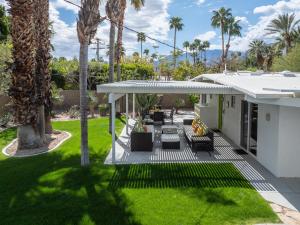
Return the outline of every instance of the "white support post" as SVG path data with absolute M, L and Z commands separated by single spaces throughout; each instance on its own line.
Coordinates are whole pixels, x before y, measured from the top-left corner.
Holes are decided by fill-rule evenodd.
M 116 159 L 116 155 L 115 142 L 115 119 L 116 111 L 115 98 L 114 94 L 111 94 L 111 103 L 112 107 L 110 108 L 112 108 L 111 113 L 112 111 L 112 163 L 114 163 Z
M 126 134 L 130 133 L 128 132 L 128 128 L 129 116 L 128 113 L 129 115 L 128 102 L 128 94 L 126 94 Z
M 135 112 L 135 95 L 133 92 L 133 119 L 135 120 L 136 117 Z
M 250 102 L 248 102 L 248 122 L 247 126 L 248 124 L 247 129 L 247 152 L 250 152 L 250 149 L 251 145 L 250 147 L 251 141 L 250 143 L 251 133 L 251 116 L 252 106 Z

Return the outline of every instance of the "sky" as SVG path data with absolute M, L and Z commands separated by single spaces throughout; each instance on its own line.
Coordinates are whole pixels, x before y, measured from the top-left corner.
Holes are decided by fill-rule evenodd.
M 224 6 L 232 9 L 233 16 L 240 20 L 242 27 L 242 37 L 234 38 L 231 45 L 231 50 L 236 51 L 246 51 L 250 42 L 255 39 L 263 39 L 267 42 L 271 42 L 274 37 L 266 35 L 265 27 L 279 14 L 294 12 L 300 20 L 300 0 L 287 0 L 283 1 L 265 0 L 218 0 L 214 1 L 208 0 L 145 0 L 146 4 L 139 12 L 135 11 L 129 4 L 125 16 L 125 25 L 138 31 L 143 32 L 152 37 L 172 45 L 173 41 L 174 31 L 169 29 L 169 21 L 172 16 L 180 16 L 183 20 L 184 26 L 183 30 L 178 33 L 177 46 L 181 48 L 184 41 L 192 41 L 196 38 L 203 40 L 208 40 L 211 44 L 211 49 L 221 49 L 221 44 L 220 31 L 211 27 L 211 21 L 212 11 Z M 79 47 L 76 30 L 76 20 L 78 12 L 78 8 L 62 0 L 50 0 L 50 18 L 53 23 L 55 34 L 52 41 L 56 51 L 52 53 L 56 57 L 78 58 L 79 52 Z M 139 52 L 140 46 L 137 42 L 136 34 L 126 30 L 124 32 L 124 45 L 127 55 L 131 55 L 135 51 Z M 109 35 L 110 22 L 103 22 L 99 27 L 96 37 L 100 38 L 107 46 Z M 168 55 L 172 49 L 149 40 L 148 39 L 143 47 L 149 49 L 152 54 L 154 51 L 153 46 L 159 45 L 158 53 L 164 55 Z M 94 58 L 96 54 L 94 46 L 90 46 L 89 58 Z M 105 12 L 104 8 L 105 0 L 100 8 L 101 16 L 105 16 Z M 102 50 L 100 55 L 106 57 L 106 50 Z M 4 4 L 8 7 L 5 0 L 0 0 L 0 4 Z M 79 0 L 70 0 L 75 3 L 79 3 Z

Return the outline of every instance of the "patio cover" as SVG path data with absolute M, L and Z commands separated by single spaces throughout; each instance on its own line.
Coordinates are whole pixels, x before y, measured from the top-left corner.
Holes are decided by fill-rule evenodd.
M 128 80 L 130 81 L 125 81 L 99 85 L 97 87 L 97 93 L 113 93 L 118 94 L 137 93 L 152 94 L 150 93 L 165 94 L 171 93 L 174 94 L 241 94 L 241 93 L 228 86 L 210 83 L 203 82 L 181 81 L 152 81 L 132 80 Z
M 126 94 L 126 132 L 128 135 L 128 123 L 129 119 L 128 106 L 128 94 L 133 94 L 133 117 L 135 120 L 135 94 L 166 94 L 170 93 L 175 94 L 242 94 L 229 86 L 203 82 L 183 81 L 154 81 L 132 80 L 128 80 L 130 81 L 125 81 L 106 84 L 98 85 L 97 90 L 98 93 L 109 93 L 109 103 L 111 103 L 112 127 L 112 162 L 115 162 L 116 154 L 116 150 L 115 143 L 116 139 L 115 130 L 115 119 L 116 107 L 115 102 L 120 98 Z

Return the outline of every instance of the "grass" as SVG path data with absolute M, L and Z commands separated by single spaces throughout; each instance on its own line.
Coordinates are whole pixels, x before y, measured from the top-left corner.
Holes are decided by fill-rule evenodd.
M 112 225 L 140 224 L 167 225 L 179 225 L 250 224 L 272 222 L 278 222 L 278 218 L 268 205 L 237 170 L 232 164 L 171 164 L 149 165 L 111 166 L 102 165 L 111 145 L 111 138 L 107 131 L 108 119 L 101 119 L 89 120 L 89 141 L 91 156 L 91 168 L 80 168 L 80 136 L 79 121 L 59 122 L 52 123 L 56 129 L 69 131 L 74 136 L 57 150 L 49 154 L 28 158 L 19 159 L 7 158 L 0 156 L 0 223 L 6 225 L 91 225 L 95 224 Z M 16 136 L 15 129 L 10 129 L 0 134 L 0 150 Z M 119 133 L 123 126 L 122 122 L 117 120 L 117 129 Z

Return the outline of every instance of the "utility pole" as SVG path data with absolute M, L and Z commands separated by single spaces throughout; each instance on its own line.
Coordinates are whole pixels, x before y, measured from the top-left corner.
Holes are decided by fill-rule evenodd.
M 105 44 L 106 43 L 99 38 L 94 39 L 96 40 L 96 42 L 91 44 L 96 44 L 96 47 L 91 49 L 97 50 L 96 51 L 96 59 L 99 63 L 101 61 L 100 54 L 100 50 L 105 49 L 106 49 Z

